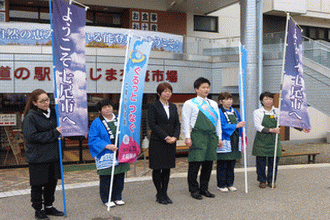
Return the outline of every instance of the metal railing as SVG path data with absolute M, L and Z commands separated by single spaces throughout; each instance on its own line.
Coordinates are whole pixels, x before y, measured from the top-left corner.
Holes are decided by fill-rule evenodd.
M 307 37 L 303 36 L 303 55 L 307 58 L 321 65 L 330 69 L 330 43 L 322 40 L 314 40 Z M 276 33 L 266 34 L 264 37 L 264 58 L 269 59 L 283 59 L 284 37 L 284 32 L 278 32 Z
M 237 47 L 239 46 L 240 36 L 227 37 L 219 38 L 212 38 L 214 39 L 200 37 L 184 36 L 184 47 L 183 49 L 184 53 L 192 55 L 207 55 L 209 54 L 205 54 L 205 50 L 209 49 L 222 48 L 226 48 Z

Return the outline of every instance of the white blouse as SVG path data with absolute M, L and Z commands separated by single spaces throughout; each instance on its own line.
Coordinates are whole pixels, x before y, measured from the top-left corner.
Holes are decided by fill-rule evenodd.
M 257 131 L 260 132 L 263 130 L 264 126 L 262 126 L 262 123 L 264 115 L 273 115 L 276 119 L 278 116 L 278 109 L 273 106 L 272 105 L 272 109 L 269 111 L 265 110 L 264 107 L 262 107 L 256 110 L 255 109 L 253 113 L 254 119 L 254 125 Z

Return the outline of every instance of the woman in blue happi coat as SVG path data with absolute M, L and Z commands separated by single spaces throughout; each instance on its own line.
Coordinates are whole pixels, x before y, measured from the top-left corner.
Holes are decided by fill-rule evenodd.
M 236 191 L 236 187 L 233 186 L 234 182 L 234 171 L 235 165 L 237 160 L 241 158 L 241 145 L 242 129 L 245 125 L 245 121 L 241 121 L 241 117 L 236 109 L 232 108 L 233 99 L 231 93 L 225 92 L 220 94 L 218 99 L 219 101 L 220 107 L 219 111 L 221 120 L 222 136 L 223 146 L 217 149 L 217 184 L 218 188 L 221 192 Z
M 99 117 L 95 119 L 91 125 L 89 132 L 88 139 L 88 143 L 91 155 L 95 158 L 97 168 L 97 172 L 100 178 L 100 196 L 103 203 L 107 206 L 113 207 L 120 205 L 124 205 L 125 203 L 122 199 L 122 194 L 124 187 L 124 173 L 130 170 L 130 165 L 122 163 L 118 164 L 116 160 L 114 175 L 111 200 L 109 203 L 109 198 L 110 184 L 113 160 L 118 158 L 113 158 L 114 152 L 118 150 L 118 147 L 114 144 L 116 135 L 117 123 L 117 116 L 113 112 L 113 108 L 114 104 L 109 100 L 103 100 L 98 102 L 96 106 L 97 111 L 100 113 Z

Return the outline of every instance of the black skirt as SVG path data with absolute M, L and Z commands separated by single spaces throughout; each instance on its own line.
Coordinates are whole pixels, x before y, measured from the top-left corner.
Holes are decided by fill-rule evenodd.
M 61 179 L 61 177 L 60 162 L 58 161 L 54 162 L 42 163 L 30 163 L 29 166 L 30 181 L 30 185 L 42 185 L 50 181 L 51 180 L 57 179 Z
M 176 143 L 172 144 L 169 144 L 164 141 L 160 141 L 151 139 L 150 141 L 149 148 L 149 167 L 152 169 L 163 169 L 174 168 L 175 166 Z

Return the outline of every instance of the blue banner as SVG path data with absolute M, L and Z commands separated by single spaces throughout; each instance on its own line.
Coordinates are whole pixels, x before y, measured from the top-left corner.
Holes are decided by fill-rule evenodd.
M 125 63 L 122 94 L 119 112 L 120 117 L 119 138 L 119 150 L 118 157 L 119 163 L 130 163 L 135 162 L 140 150 L 140 136 L 141 118 L 142 102 L 145 79 L 146 72 L 151 49 L 152 45 L 151 41 L 145 38 L 141 38 L 133 35 L 129 35 L 129 43 L 128 45 Z
M 283 77 L 282 95 L 281 99 L 280 118 L 279 124 L 282 126 L 295 127 L 300 128 L 311 129 L 310 120 L 307 107 L 307 100 L 305 88 L 303 65 L 303 60 L 302 31 L 297 27 L 293 21 L 289 20 L 288 25 L 288 32 L 286 53 L 285 60 L 285 71 Z
M 247 52 L 241 44 L 240 46 L 240 61 L 239 80 L 239 92 L 240 102 L 240 106 L 242 121 L 246 121 L 246 86 L 247 62 Z
M 85 33 L 86 13 L 85 9 L 66 2 L 61 0 L 53 0 L 53 56 L 55 67 L 54 69 L 55 73 L 55 101 L 58 106 L 58 112 L 59 122 L 62 129 L 62 136 L 85 136 L 88 132 L 88 120 L 86 82 L 85 38 L 86 39 Z
M 85 29 L 85 43 L 87 47 L 90 47 L 126 49 L 127 43 L 127 38 L 130 31 L 135 34 L 146 38 L 152 41 L 152 50 L 159 51 L 166 51 L 176 53 L 183 53 L 183 36 L 179 35 L 158 32 L 152 31 L 132 30 L 121 28 L 97 27 L 87 26 Z M 50 46 L 52 42 L 51 39 L 51 32 L 49 25 L 33 23 L 5 23 L 7 22 L 1 24 L 0 29 L 0 45 L 37 45 Z
M 247 52 L 241 44 L 239 50 L 240 57 L 239 62 L 240 60 L 239 67 L 239 91 L 240 105 L 240 109 L 242 121 L 246 121 L 246 85 L 247 65 Z M 246 127 L 244 126 L 242 130 L 242 145 L 243 143 L 242 152 L 245 154 L 246 147 L 248 143 L 246 132 Z

